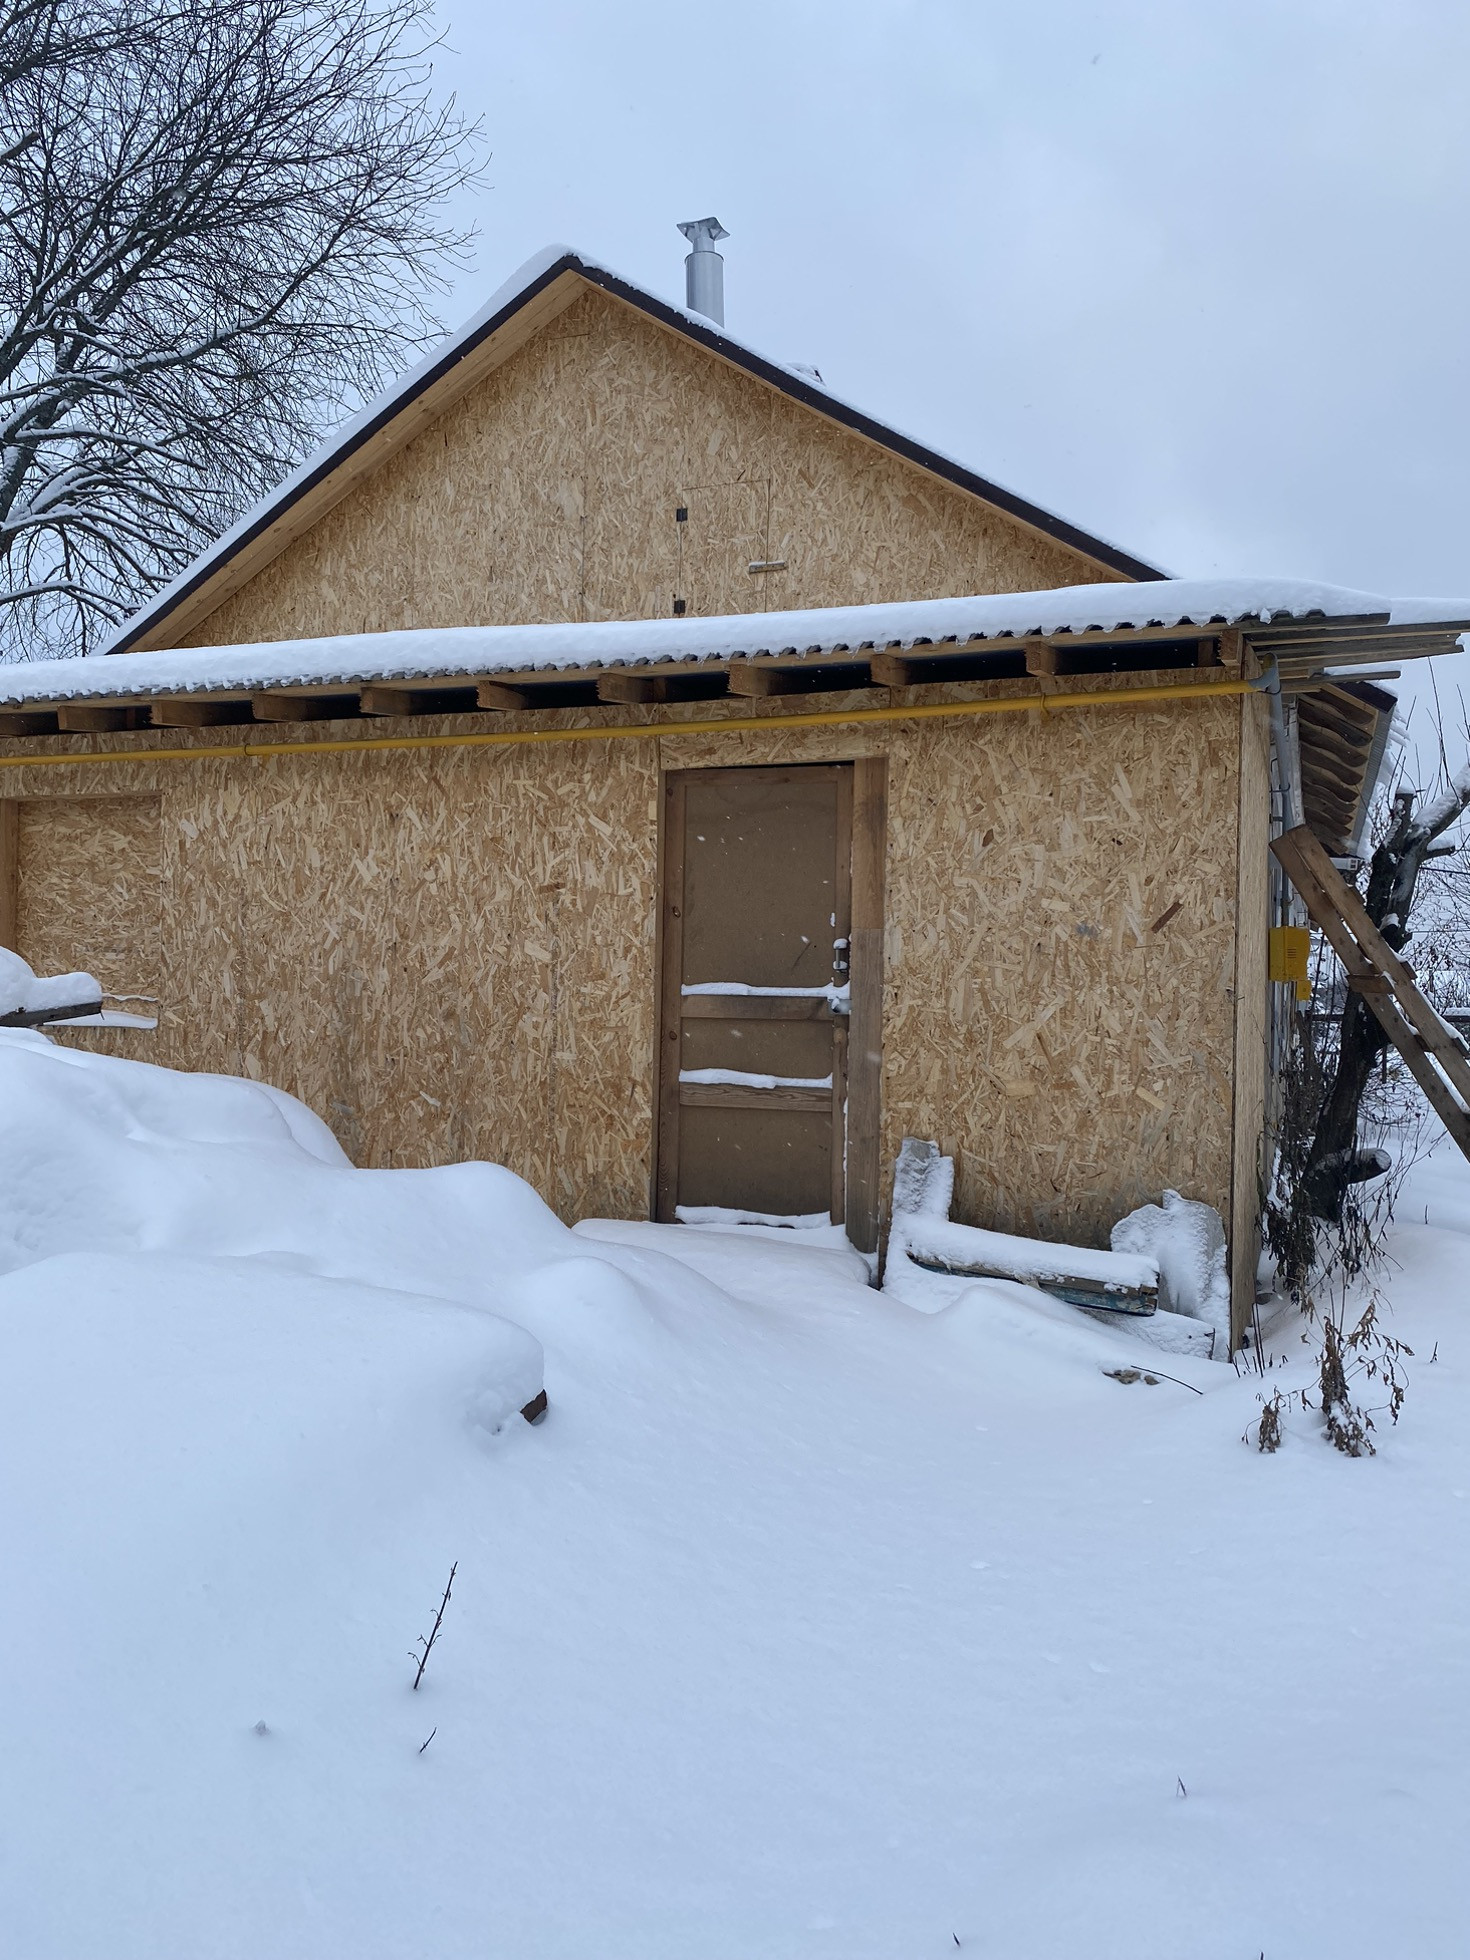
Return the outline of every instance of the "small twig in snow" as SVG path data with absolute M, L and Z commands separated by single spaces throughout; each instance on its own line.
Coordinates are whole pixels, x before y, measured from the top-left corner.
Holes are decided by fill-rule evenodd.
M 437 1726 L 435 1726 L 419 1749 L 417 1753 L 422 1754 L 424 1753 L 437 1732 Z
M 439 1635 L 445 1611 L 450 1598 L 452 1587 L 457 1571 L 457 1560 L 452 1566 L 430 1633 L 426 1636 L 420 1636 L 415 1645 L 422 1648 L 422 1654 L 411 1651 L 409 1657 L 417 1662 L 417 1669 L 413 1685 L 414 1692 L 419 1688 L 432 1648 Z
M 1148 1372 L 1156 1375 L 1159 1379 L 1166 1380 L 1185 1387 L 1198 1395 L 1203 1395 L 1204 1391 L 1193 1384 L 1168 1375 L 1150 1366 Z

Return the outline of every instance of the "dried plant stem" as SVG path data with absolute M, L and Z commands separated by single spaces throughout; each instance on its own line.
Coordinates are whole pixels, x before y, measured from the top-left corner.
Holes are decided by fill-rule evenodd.
M 414 1691 L 418 1691 L 432 1649 L 439 1635 L 457 1571 L 457 1560 L 452 1566 L 431 1630 L 427 1636 L 420 1636 L 415 1646 L 422 1649 L 421 1653 L 411 1651 L 409 1657 L 417 1662 L 417 1671 L 412 1685 Z

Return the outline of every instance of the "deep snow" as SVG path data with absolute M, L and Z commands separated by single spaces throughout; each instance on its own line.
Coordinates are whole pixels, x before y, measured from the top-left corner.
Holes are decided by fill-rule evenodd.
M 0 1921 L 5 1951 L 33 1960 L 144 1956 L 837 1956 L 850 1960 L 952 1955 L 1304 1960 L 1465 1951 L 1466 1506 L 1470 1499 L 1465 1300 L 1470 1172 L 1456 1157 L 1419 1168 L 1394 1238 L 1393 1328 L 1416 1348 L 1404 1418 L 1371 1461 L 1339 1458 L 1298 1415 L 1275 1458 L 1243 1445 L 1258 1386 L 1222 1365 L 1169 1356 L 1182 1385 L 1111 1380 L 1138 1345 L 1020 1287 L 986 1283 L 930 1316 L 868 1289 L 861 1260 L 825 1236 L 589 1222 L 570 1233 L 503 1171 L 355 1172 L 301 1107 L 264 1089 L 78 1057 L 32 1036 L 0 1035 L 0 1559 L 5 1691 L 0 1742 Z M 539 1341 L 552 1408 L 540 1428 L 495 1419 Z M 420 1693 L 408 1658 L 457 1559 L 460 1576 Z M 1304 1380 L 1306 1351 L 1288 1328 L 1275 1381 Z

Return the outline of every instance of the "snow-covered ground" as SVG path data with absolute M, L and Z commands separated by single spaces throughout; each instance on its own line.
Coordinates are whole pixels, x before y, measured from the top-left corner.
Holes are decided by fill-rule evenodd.
M 869 1290 L 860 1261 L 828 1238 L 590 1222 L 570 1233 L 504 1171 L 354 1172 L 308 1113 L 271 1091 L 76 1055 L 32 1035 L 0 1034 L 0 1928 L 18 1960 L 243 1956 L 903 1960 L 965 1952 L 1025 1960 L 1283 1960 L 1464 1954 L 1470 1469 L 1470 1168 L 1447 1154 L 1418 1170 L 1395 1237 L 1392 1328 L 1416 1348 L 1403 1420 L 1369 1461 L 1341 1458 L 1297 1415 L 1274 1458 L 1244 1446 L 1258 1384 L 1217 1363 L 1164 1356 L 1171 1381 L 1119 1383 L 1104 1371 L 1151 1358 L 1137 1343 L 1021 1288 L 985 1283 L 931 1316 Z M 420 1691 L 409 1657 L 458 1561 L 456 1585 Z M 534 1429 L 512 1412 L 543 1369 L 551 1413 Z M 1285 1330 L 1283 1384 L 1305 1379 L 1305 1349 Z

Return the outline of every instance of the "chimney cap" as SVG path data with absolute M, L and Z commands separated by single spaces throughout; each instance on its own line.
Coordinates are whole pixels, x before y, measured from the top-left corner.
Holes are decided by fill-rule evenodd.
M 677 227 L 695 251 L 712 250 L 716 242 L 730 235 L 717 218 L 713 216 L 697 220 L 681 222 Z

